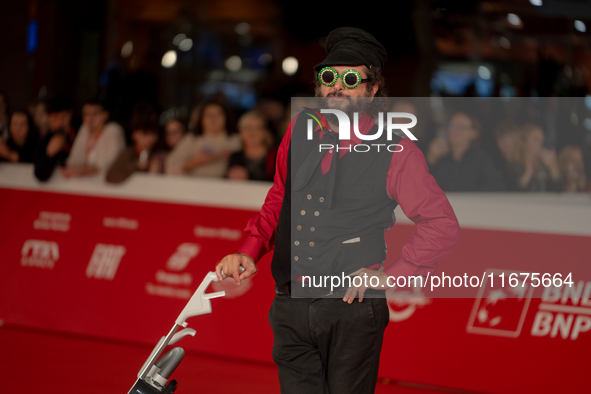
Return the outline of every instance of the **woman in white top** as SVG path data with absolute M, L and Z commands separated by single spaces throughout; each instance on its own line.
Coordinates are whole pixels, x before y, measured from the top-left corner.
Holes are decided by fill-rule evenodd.
M 229 157 L 232 153 L 241 149 L 241 143 L 238 135 L 229 136 L 227 129 L 227 115 L 223 106 L 216 102 L 208 102 L 202 107 L 195 133 L 187 133 L 166 158 L 165 167 L 166 174 L 171 175 L 187 174 L 206 177 L 224 177 Z
M 125 148 L 125 143 L 124 130 L 118 123 L 112 122 L 107 123 L 109 112 L 107 112 L 100 102 L 90 101 L 83 106 L 83 123 L 78 132 L 74 140 L 70 153 L 66 162 L 66 167 L 61 169 L 62 175 L 66 177 L 77 177 L 106 172 L 122 150 Z

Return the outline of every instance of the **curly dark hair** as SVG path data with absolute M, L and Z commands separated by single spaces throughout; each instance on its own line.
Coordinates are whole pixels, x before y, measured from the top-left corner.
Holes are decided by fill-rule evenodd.
M 366 68 L 366 73 L 368 77 L 369 81 L 367 82 L 366 89 L 366 94 L 369 94 L 373 88 L 374 85 L 378 84 L 378 89 L 374 97 L 388 97 L 388 93 L 385 84 L 385 79 L 382 74 L 382 69 L 380 68 L 370 66 L 369 68 Z

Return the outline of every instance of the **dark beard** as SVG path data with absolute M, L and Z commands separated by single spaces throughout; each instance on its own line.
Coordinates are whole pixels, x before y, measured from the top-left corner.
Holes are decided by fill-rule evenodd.
M 368 98 L 351 98 L 347 99 L 347 105 L 341 108 L 330 104 L 330 97 L 349 97 L 349 96 L 340 91 L 331 92 L 325 97 L 321 97 L 320 88 L 318 85 L 315 92 L 316 97 L 320 98 L 321 109 L 337 109 L 345 113 L 348 117 L 352 125 L 353 124 L 354 118 L 354 113 L 359 113 L 359 119 L 371 103 Z M 328 123 L 336 127 L 339 124 L 336 115 L 327 113 L 323 115 Z

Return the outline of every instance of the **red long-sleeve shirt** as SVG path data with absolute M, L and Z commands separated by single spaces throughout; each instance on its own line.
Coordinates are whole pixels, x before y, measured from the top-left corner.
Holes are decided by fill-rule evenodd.
M 414 142 L 408 138 L 403 138 L 398 144 L 402 146 L 402 151 L 392 154 L 386 185 L 388 195 L 397 201 L 406 216 L 416 224 L 416 231 L 410 242 L 403 246 L 401 256 L 385 269 L 385 273 L 392 276 L 424 275 L 435 270 L 437 262 L 451 252 L 459 236 L 459 226 L 454 212 L 445 195 L 429 172 L 424 156 Z M 288 151 L 294 119 L 288 128 L 278 150 L 274 183 L 268 193 L 260 213 L 252 218 L 244 229 L 249 235 L 238 251 L 252 257 L 256 262 L 274 247 L 274 233 L 276 229 L 285 191 Z M 365 135 L 374 125 L 374 119 L 366 116 L 359 121 L 359 131 Z M 323 174 L 329 171 L 333 150 L 326 152 L 321 163 Z M 339 140 L 339 146 L 344 147 L 362 142 L 351 130 L 351 140 Z M 341 158 L 350 151 L 341 149 L 338 153 Z M 317 125 L 315 132 L 324 133 Z

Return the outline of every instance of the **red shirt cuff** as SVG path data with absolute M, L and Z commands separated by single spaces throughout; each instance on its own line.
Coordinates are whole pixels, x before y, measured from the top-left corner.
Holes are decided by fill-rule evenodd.
M 264 254 L 264 247 L 263 240 L 259 238 L 255 237 L 248 237 L 244 242 L 239 249 L 237 253 L 242 253 L 247 255 L 253 258 L 254 262 L 256 263 L 261 259 Z
M 415 266 L 408 262 L 401 256 L 383 271 L 389 276 L 396 277 L 403 276 L 405 277 L 419 275 Z

